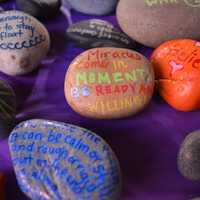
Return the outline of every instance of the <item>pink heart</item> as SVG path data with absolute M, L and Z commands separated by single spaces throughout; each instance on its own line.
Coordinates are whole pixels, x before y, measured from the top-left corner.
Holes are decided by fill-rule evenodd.
M 172 68 L 172 74 L 173 74 L 177 71 L 183 69 L 183 65 L 179 64 L 178 64 L 174 61 L 172 61 L 169 63 Z

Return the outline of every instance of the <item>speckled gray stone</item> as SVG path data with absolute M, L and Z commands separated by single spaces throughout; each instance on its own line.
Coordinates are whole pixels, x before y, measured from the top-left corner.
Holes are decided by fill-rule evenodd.
M 115 155 L 109 146 L 104 140 L 92 132 L 82 128 L 72 125 L 59 122 L 43 120 L 30 120 L 21 123 L 13 130 L 9 138 L 9 145 L 12 159 L 17 179 L 21 190 L 29 197 L 33 200 L 102 200 L 120 200 L 121 182 L 121 175 L 118 161 Z
M 68 38 L 74 41 L 79 45 L 87 49 L 87 48 L 104 47 L 117 47 L 133 49 L 136 48 L 136 43 L 125 34 L 116 28 L 110 23 L 106 21 L 98 19 L 90 19 L 92 20 L 87 20 L 81 21 L 70 26 L 68 28 L 66 32 Z
M 110 13 L 115 10 L 118 0 L 63 0 L 69 3 L 71 7 L 77 11 L 87 14 L 94 15 L 106 15 Z
M 17 5 L 19 9 L 35 17 L 40 18 L 47 18 L 55 16 L 58 12 L 61 4 L 60 0 L 16 0 Z
M 193 132 L 188 135 L 183 142 L 180 148 L 180 150 L 178 156 L 178 168 L 182 175 L 189 180 L 200 181 L 200 130 Z
M 15 94 L 13 90 L 5 81 L 1 80 L 0 81 L 0 139 L 4 139 L 4 138 L 8 137 L 9 133 L 13 127 L 15 119 L 16 109 L 16 99 Z

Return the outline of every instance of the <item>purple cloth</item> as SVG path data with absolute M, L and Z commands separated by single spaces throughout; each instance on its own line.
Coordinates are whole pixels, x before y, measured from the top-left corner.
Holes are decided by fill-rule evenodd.
M 188 200 L 194 197 L 200 196 L 200 183 L 191 182 L 183 178 L 177 170 L 176 158 L 179 147 L 185 136 L 190 132 L 200 128 L 200 111 L 186 113 L 175 111 L 161 99 L 158 95 L 154 95 L 153 99 L 147 109 L 139 115 L 124 119 L 118 120 L 93 120 L 82 117 L 71 110 L 65 99 L 63 90 L 65 73 L 70 63 L 83 49 L 78 48 L 74 43 L 66 41 L 64 35 L 68 24 L 66 18 L 61 14 L 53 20 L 44 22 L 51 34 L 52 40 L 52 47 L 49 56 L 42 63 L 37 70 L 30 74 L 24 76 L 14 77 L 7 76 L 1 73 L 0 77 L 8 81 L 13 87 L 17 95 L 17 109 L 16 124 L 24 120 L 35 118 L 40 118 L 61 121 L 81 126 L 93 131 L 102 136 L 111 146 L 116 153 L 120 161 L 123 178 L 123 187 L 122 200 Z M 29 199 L 22 195 L 17 185 L 13 171 L 8 148 L 7 140 L 0 142 L 0 170 L 6 173 L 8 177 L 7 190 L 7 196 L 6 200 L 22 200 Z M 73 23 L 74 22 L 95 17 L 81 14 L 73 11 L 72 16 Z M 109 21 L 116 25 L 117 23 L 115 15 L 103 17 L 97 17 Z M 7 9 L 13 9 L 15 4 L 13 0 L 7 3 L 1 4 Z M 147 56 L 151 53 L 150 49 L 142 47 L 138 50 Z M 51 63 L 48 59 L 52 59 Z

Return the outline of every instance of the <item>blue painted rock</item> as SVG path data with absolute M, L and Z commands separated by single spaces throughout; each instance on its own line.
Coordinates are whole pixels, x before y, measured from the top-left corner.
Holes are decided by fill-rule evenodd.
M 72 108 L 75 111 L 83 116 L 93 118 L 106 119 L 121 118 L 130 116 L 138 113 L 146 107 L 150 101 L 153 94 L 154 84 L 154 74 L 152 66 L 148 60 L 142 55 L 137 52 L 128 49 L 104 47 L 105 48 L 96 48 L 85 51 L 74 59 L 70 65 L 66 74 L 65 81 L 65 96 L 68 103 Z
M 77 11 L 79 11 L 79 12 L 91 15 L 106 15 L 110 13 L 115 10 L 118 0 L 63 0 L 68 3 L 69 3 L 70 6 Z
M 181 174 L 187 179 L 196 181 L 196 180 L 200 181 L 200 130 L 199 130 L 189 134 L 185 139 L 181 145 L 178 156 L 178 168 Z
M 67 29 L 66 33 L 68 38 L 74 41 L 79 45 L 85 48 L 104 47 L 117 47 L 128 48 L 132 49 L 136 47 L 136 43 L 131 40 L 128 36 L 116 28 L 110 23 L 106 21 L 97 19 L 90 19 L 92 20 L 87 20 L 83 21 L 73 24 Z
M 200 36 L 200 1 L 196 0 L 132 0 L 120 0 L 117 9 L 117 17 L 119 24 L 124 32 L 136 41 L 150 47 L 156 47 L 165 42 L 169 40 L 176 39 L 185 38 L 190 39 L 199 40 Z M 191 14 L 192 13 L 193 17 L 191 20 Z
M 16 0 L 17 5 L 19 9 L 35 17 L 40 18 L 48 18 L 53 16 L 57 14 L 59 10 L 60 6 L 60 0 Z
M 12 128 L 14 124 L 16 111 L 16 99 L 15 94 L 13 90 L 5 81 L 1 80 L 0 81 L 0 139 L 7 137 Z
M 49 33 L 46 29 L 38 20 L 31 16 L 22 12 L 18 11 L 6 11 L 0 13 L 0 26 L 1 30 L 0 37 L 0 71 L 1 71 L 9 75 L 18 75 L 25 74 L 31 71 L 37 67 L 40 62 L 46 55 L 49 49 L 50 43 Z
M 9 138 L 9 145 L 16 176 L 21 189 L 29 197 L 34 200 L 42 199 L 43 200 L 89 200 L 87 199 L 96 200 L 120 200 L 121 178 L 119 164 L 115 154 L 104 140 L 92 132 L 82 128 L 72 125 L 53 121 L 41 120 L 30 120 L 21 123 L 13 130 Z

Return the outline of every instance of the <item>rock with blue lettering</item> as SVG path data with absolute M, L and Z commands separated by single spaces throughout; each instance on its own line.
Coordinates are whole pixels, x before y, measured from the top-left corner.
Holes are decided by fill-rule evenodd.
M 113 11 L 114 11 L 118 2 L 118 0 L 65 0 L 63 1 L 69 3 L 70 6 L 77 11 L 79 11 L 79 12 L 91 15 L 105 15 L 109 14 Z
M 137 52 L 132 50 L 120 48 L 103 47 L 101 48 L 95 48 L 85 51 L 74 59 L 70 65 L 66 74 L 65 83 L 65 96 L 68 103 L 74 111 L 85 117 L 103 119 L 108 119 L 128 117 L 129 116 L 134 115 L 144 110 L 149 103 L 153 94 L 154 86 L 154 74 L 152 66 L 148 60 L 144 56 Z
M 200 0 L 120 0 L 117 7 L 117 16 L 118 22 L 123 31 L 128 35 L 134 40 L 138 42 L 147 46 L 153 47 L 157 47 L 161 44 L 169 40 L 183 38 L 198 40 L 200 39 Z M 191 12 L 193 17 L 191 19 Z
M 40 62 L 46 55 L 49 49 L 50 45 L 50 39 L 49 34 L 46 28 L 38 20 L 31 16 L 20 11 L 6 11 L 0 13 L 0 63 L 1 63 L 0 67 L 0 71 L 1 71 L 9 75 L 20 75 L 25 74 L 33 70 L 38 66 Z
M 88 130 L 69 124 L 59 122 L 35 119 L 23 122 L 16 126 L 9 137 L 9 146 L 16 176 L 21 189 L 30 199 L 35 200 L 41 199 L 44 200 L 100 200 L 120 200 L 121 182 L 121 177 L 119 163 L 114 153 L 107 143 L 100 137 Z
M 125 34 L 116 28 L 110 23 L 106 21 L 98 19 L 90 19 L 92 20 L 87 20 L 83 21 L 73 24 L 67 29 L 66 33 L 68 38 L 74 41 L 79 45 L 82 47 L 86 48 L 103 47 L 117 47 L 128 48 L 132 48 L 132 49 L 136 47 L 136 43 L 133 41 Z
M 13 127 L 15 119 L 16 109 L 16 99 L 15 94 L 13 90 L 5 81 L 1 80 L 0 81 L 0 139 L 4 139 L 4 138 L 8 137 L 8 136 L 10 132 Z
M 16 0 L 17 5 L 19 9 L 35 17 L 40 18 L 47 18 L 55 16 L 58 13 L 60 5 L 60 0 L 25 0 Z

